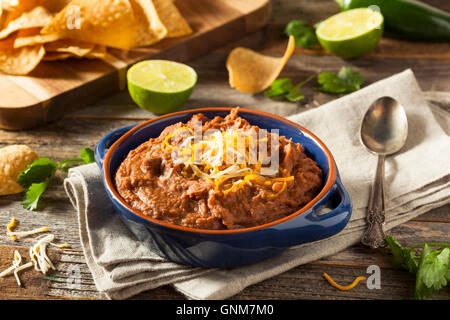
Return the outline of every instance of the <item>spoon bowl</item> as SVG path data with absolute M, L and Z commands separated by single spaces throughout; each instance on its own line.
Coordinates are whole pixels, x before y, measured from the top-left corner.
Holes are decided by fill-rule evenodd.
M 370 106 L 362 120 L 361 131 L 361 140 L 362 142 L 368 150 L 378 155 L 389 155 L 398 152 L 405 144 L 408 132 L 408 125 L 406 115 L 403 106 L 394 99 L 390 97 L 383 97 L 378 99 Z

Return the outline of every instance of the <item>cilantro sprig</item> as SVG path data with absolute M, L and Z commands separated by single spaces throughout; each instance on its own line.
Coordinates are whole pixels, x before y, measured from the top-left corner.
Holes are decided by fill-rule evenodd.
M 308 49 L 318 44 L 318 42 L 314 28 L 312 27 L 306 22 L 302 20 L 292 20 L 285 26 L 284 32 L 287 36 L 294 35 L 295 43 L 296 47 L 300 46 Z
M 83 163 L 86 164 L 94 162 L 94 151 L 88 148 L 83 148 L 80 153 L 80 157 L 70 159 L 59 162 L 56 162 L 48 158 L 40 158 L 27 166 L 27 168 L 20 173 L 17 179 L 18 183 L 26 189 L 22 203 L 23 208 L 34 211 L 38 209 L 39 205 L 39 201 L 58 169 L 67 170 L 71 165 Z
M 364 83 L 364 79 L 362 75 L 358 72 L 354 72 L 351 67 L 342 67 L 338 74 L 331 72 L 323 72 L 318 75 L 318 83 L 317 90 L 328 93 L 348 93 L 359 90 L 361 85 Z
M 347 93 L 359 90 L 364 81 L 363 76 L 359 73 L 353 71 L 351 67 L 342 67 L 338 73 L 326 72 L 319 73 L 317 76 L 317 85 L 315 89 L 323 92 L 336 94 Z M 312 75 L 304 81 L 294 86 L 291 79 L 287 78 L 281 78 L 277 79 L 271 84 L 270 88 L 264 91 L 264 96 L 278 99 L 283 98 L 292 102 L 296 102 L 304 98 L 304 94 L 299 89 L 316 76 Z
M 264 96 L 271 98 L 278 98 L 285 99 L 292 102 L 296 102 L 304 98 L 304 94 L 300 90 L 300 88 L 316 76 L 312 75 L 302 82 L 294 86 L 291 79 L 287 78 L 283 78 L 277 79 L 271 84 L 270 88 L 264 91 Z
M 434 290 L 439 290 L 446 286 L 450 280 L 450 243 L 431 243 L 433 242 L 419 244 L 411 247 L 404 247 L 395 239 L 386 235 L 386 240 L 391 250 L 393 257 L 392 262 L 392 266 L 397 269 L 406 269 L 411 273 L 416 275 L 415 291 L 414 298 L 420 300 L 426 299 Z M 420 255 L 415 251 L 419 248 L 422 248 Z

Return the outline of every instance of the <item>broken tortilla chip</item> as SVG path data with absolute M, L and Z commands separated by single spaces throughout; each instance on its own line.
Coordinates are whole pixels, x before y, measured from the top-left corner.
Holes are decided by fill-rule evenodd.
M 14 75 L 23 75 L 27 74 L 33 70 L 39 63 L 45 55 L 45 50 L 42 44 L 37 45 L 24 47 L 16 49 L 13 46 L 15 37 L 10 37 L 0 42 L 0 71 L 7 74 Z
M 91 51 L 92 51 L 96 44 L 89 43 L 82 41 L 70 39 L 63 39 L 52 42 L 48 43 L 44 45 L 46 52 L 59 52 L 70 53 L 76 56 L 81 57 L 85 56 Z
M 94 59 L 105 59 L 105 58 L 107 54 L 107 47 L 102 45 L 95 45 L 95 46 L 89 53 L 84 56 L 85 58 Z
M 0 5 L 4 10 L 13 12 L 19 15 L 24 12 L 32 9 L 38 6 L 42 6 L 52 13 L 55 13 L 63 9 L 71 0 L 1 0 Z
M 25 145 L 10 145 L 0 149 L 0 196 L 5 195 L 19 193 L 24 190 L 23 186 L 18 184 L 17 179 L 20 173 L 31 163 L 39 158 L 35 151 Z
M 64 60 L 73 57 L 77 57 L 73 55 L 73 54 L 65 52 L 46 52 L 46 53 L 42 60 L 45 61 L 51 61 Z
M 177 37 L 187 35 L 192 33 L 192 30 L 187 22 L 180 13 L 178 9 L 175 5 L 171 0 L 153 0 L 153 3 L 156 9 L 158 15 L 164 25 L 167 29 L 168 33 L 167 33 L 166 37 Z
M 132 7 L 134 16 L 136 21 L 134 28 L 135 47 L 141 46 L 145 46 L 150 45 L 157 42 L 166 37 L 168 32 L 166 28 L 163 24 L 158 15 L 155 7 L 152 1 L 144 0 L 129 0 Z
M 41 35 L 43 34 L 35 34 L 37 35 L 27 36 L 20 36 L 15 39 L 14 44 L 14 48 L 18 48 L 37 44 L 44 44 L 46 43 L 55 41 L 59 39 L 59 36 L 55 34 Z
M 19 16 L 13 20 L 9 21 L 5 21 L 6 27 L 0 31 L 0 39 L 4 39 L 14 32 L 23 29 L 39 27 L 43 27 L 47 25 L 52 19 L 53 15 L 46 9 L 43 7 L 39 6 L 34 8 L 29 11 L 23 13 Z
M 279 58 L 263 55 L 252 50 L 245 48 L 239 47 L 232 50 L 227 59 L 226 66 L 229 73 L 229 80 L 230 86 L 240 91 L 247 93 L 256 93 L 261 92 L 270 86 L 273 81 L 277 78 L 295 49 L 295 41 L 293 36 L 290 36 L 284 56 Z
M 66 38 L 80 40 L 92 43 L 104 45 L 127 50 L 134 46 L 145 45 L 150 44 L 159 40 L 164 37 L 167 31 L 159 20 L 156 14 L 153 16 L 147 11 L 139 5 L 131 5 L 130 3 L 137 0 L 127 1 L 129 0 L 97 0 L 94 5 L 91 0 L 73 0 L 60 12 L 54 17 L 50 24 L 43 28 L 41 34 L 58 34 L 61 39 Z M 133 7 L 142 9 L 136 15 L 133 11 Z M 151 3 L 151 1 L 147 1 L 139 0 L 146 3 Z

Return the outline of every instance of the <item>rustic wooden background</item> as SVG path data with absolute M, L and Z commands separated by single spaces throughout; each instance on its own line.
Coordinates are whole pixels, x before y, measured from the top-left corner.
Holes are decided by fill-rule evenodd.
M 294 268 L 287 272 L 249 287 L 231 299 L 413 299 L 414 277 L 406 272 L 392 269 L 390 265 L 390 254 L 385 250 L 369 250 L 359 244 L 337 254 L 312 263 Z M 78 227 L 74 209 L 70 204 L 62 186 L 64 175 L 58 175 L 44 196 L 45 208 L 38 212 L 29 212 L 21 208 L 21 195 L 6 196 L 0 197 L 0 229 L 5 230 L 13 215 L 20 221 L 19 229 L 29 229 L 46 225 L 57 235 L 58 241 L 70 243 L 71 249 L 49 249 L 52 260 L 56 262 L 57 270 L 46 276 L 33 271 L 21 272 L 23 287 L 19 289 L 13 276 L 0 280 L 0 299 L 101 299 L 106 297 L 97 291 L 85 262 L 78 235 Z M 247 37 L 189 63 L 199 73 L 199 82 L 191 98 L 184 108 L 203 106 L 240 106 L 250 108 L 257 106 L 267 111 L 287 115 L 317 107 L 338 97 L 313 91 L 313 83 L 309 83 L 304 90 L 306 98 L 298 103 L 275 102 L 260 95 L 246 95 L 230 88 L 225 63 L 229 51 L 238 45 L 249 47 L 267 54 L 279 55 L 283 53 L 286 40 L 281 31 L 284 25 L 292 19 L 303 19 L 314 23 L 339 11 L 333 0 L 273 0 L 273 18 L 267 27 Z M 343 65 L 350 65 L 364 76 L 368 84 L 409 68 L 413 70 L 425 95 L 432 103 L 445 110 L 450 111 L 450 43 L 436 44 L 406 42 L 386 34 L 379 46 L 374 52 L 360 59 L 345 61 L 318 50 L 308 50 L 297 48 L 282 74 L 298 82 L 313 74 L 324 71 L 338 71 Z M 33 130 L 18 132 L 0 131 L 0 147 L 12 144 L 27 144 L 40 154 L 58 161 L 77 156 L 82 147 L 94 148 L 100 138 L 113 129 L 145 120 L 155 116 L 136 107 L 129 97 L 127 91 L 123 91 L 107 98 L 86 109 L 70 115 L 57 122 Z M 397 238 L 405 245 L 411 245 L 427 241 L 448 242 L 450 238 L 450 204 L 422 215 L 388 232 Z M 366 267 L 375 263 L 381 267 L 381 290 L 369 290 L 363 283 L 347 292 L 337 290 L 326 282 L 322 276 L 325 271 L 340 284 L 349 284 L 357 276 L 366 275 Z M 16 248 L 26 257 L 31 240 L 24 239 L 13 243 L 4 232 L 0 232 L 0 270 L 7 268 L 11 263 L 13 252 Z M 138 295 L 133 298 L 146 299 L 184 299 L 170 286 L 164 286 Z M 69 289 L 67 284 L 68 268 L 74 265 L 80 267 L 82 280 L 80 290 Z M 450 2 L 446 0 L 425 0 L 431 4 L 450 12 Z M 449 291 L 443 290 L 432 295 L 432 299 L 450 299 Z

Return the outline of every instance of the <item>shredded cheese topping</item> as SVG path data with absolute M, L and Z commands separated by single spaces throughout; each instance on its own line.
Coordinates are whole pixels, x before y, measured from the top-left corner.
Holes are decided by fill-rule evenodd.
M 185 126 L 181 126 L 165 137 L 161 144 L 161 151 L 166 152 L 171 152 L 175 163 L 184 163 L 182 174 L 185 178 L 193 179 L 198 178 L 213 183 L 216 190 L 222 191 L 225 197 L 231 192 L 235 192 L 243 188 L 244 184 L 258 184 L 262 186 L 271 186 L 274 192 L 268 197 L 276 197 L 286 190 L 288 181 L 294 181 L 294 176 L 282 177 L 272 177 L 278 174 L 278 170 L 263 170 L 262 162 L 254 150 L 262 142 L 268 142 L 268 137 L 259 138 L 255 135 L 247 134 L 242 130 L 233 130 L 215 131 L 211 134 L 202 136 L 195 140 L 193 130 Z M 281 188 L 274 188 L 275 182 L 281 182 Z M 172 140 L 179 141 L 177 145 L 171 144 Z M 282 174 L 286 171 L 281 169 Z

